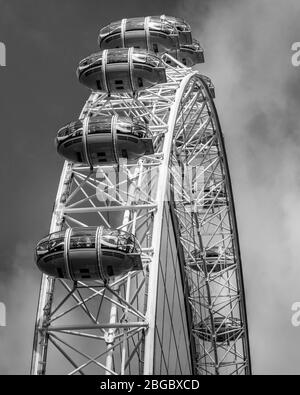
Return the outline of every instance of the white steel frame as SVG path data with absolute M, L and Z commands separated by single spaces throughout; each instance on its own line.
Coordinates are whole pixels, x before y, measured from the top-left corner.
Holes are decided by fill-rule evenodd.
M 131 272 L 123 277 L 113 278 L 107 285 L 100 281 L 83 281 L 73 282 L 52 278 L 43 274 L 36 322 L 31 373 L 35 375 L 46 373 L 54 359 L 48 352 L 55 350 L 68 362 L 70 368 L 59 372 L 69 374 L 153 374 L 154 338 L 158 269 L 164 201 L 169 200 L 173 204 L 185 262 L 185 273 L 189 293 L 188 302 L 193 320 L 190 329 L 194 346 L 194 374 L 250 374 L 250 364 L 246 317 L 238 239 L 230 180 L 223 139 L 213 102 L 204 78 L 198 73 L 184 66 L 168 55 L 174 66 L 166 65 L 168 83 L 157 85 L 136 95 L 91 93 L 79 117 L 86 123 L 93 114 L 113 115 L 117 114 L 143 119 L 148 122 L 154 145 L 155 155 L 144 156 L 136 165 L 121 162 L 119 166 L 91 167 L 66 162 L 61 176 L 50 229 L 53 232 L 73 226 L 84 226 L 99 225 L 126 230 L 135 234 L 142 247 L 143 272 Z M 199 323 L 208 318 L 213 322 L 213 316 L 224 317 L 224 321 L 234 317 L 239 319 L 240 328 L 239 337 L 233 341 L 229 334 L 225 343 L 216 342 L 216 328 L 212 328 L 211 342 L 203 341 L 199 335 Z M 205 263 L 201 265 L 191 252 L 197 249 L 203 250 L 218 245 L 222 253 L 219 258 L 225 269 L 220 272 L 209 272 Z M 206 198 L 208 184 L 213 197 Z M 190 165 L 196 168 L 196 176 L 189 171 Z

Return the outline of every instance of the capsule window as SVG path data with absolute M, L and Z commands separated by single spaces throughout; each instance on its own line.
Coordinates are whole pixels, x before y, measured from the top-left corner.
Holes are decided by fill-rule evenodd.
M 112 254 L 114 255 L 113 256 L 117 257 L 115 258 L 123 259 L 124 258 L 123 254 L 121 254 L 116 252 Z
M 124 89 L 123 80 L 115 80 L 115 86 L 117 90 L 122 90 Z
M 90 75 L 94 74 L 95 73 L 95 69 L 93 67 L 92 69 L 85 71 L 83 71 L 86 78 L 87 77 Z
M 106 155 L 106 153 L 104 152 L 101 152 L 97 153 L 97 158 L 98 162 L 107 162 Z
M 156 54 L 158 51 L 158 45 L 155 43 L 153 43 L 153 50 Z
M 64 278 L 63 273 L 61 268 L 57 268 L 57 273 L 59 278 L 63 278 L 63 276 Z
M 107 266 L 107 273 L 109 276 L 113 276 L 114 274 L 114 272 L 112 266 Z
M 81 278 L 86 279 L 91 278 L 89 269 L 87 268 L 83 268 L 79 270 L 80 274 L 81 274 Z
M 103 39 L 103 42 L 109 43 L 115 40 L 116 39 L 115 35 L 110 36 L 106 37 Z
M 107 64 L 120 63 L 127 63 L 128 61 L 128 49 L 121 49 L 115 50 L 117 49 L 113 50 L 115 51 L 109 52 L 108 51 Z
M 128 158 L 127 151 L 126 149 L 122 149 L 122 157 L 124 158 Z
M 143 87 L 143 81 L 141 77 L 138 77 L 137 82 L 138 80 L 138 87 L 141 87 L 139 88 Z
M 126 27 L 126 31 L 137 30 L 143 30 L 144 28 L 144 18 L 138 17 L 136 18 L 131 18 L 127 20 Z

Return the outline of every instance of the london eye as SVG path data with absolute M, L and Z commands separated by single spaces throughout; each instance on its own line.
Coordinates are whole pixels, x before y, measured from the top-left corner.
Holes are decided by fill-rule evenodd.
M 132 18 L 114 22 L 101 29 L 98 39 L 99 51 L 81 60 L 77 70 L 78 81 L 90 90 L 90 94 L 78 118 L 68 123 L 58 131 L 56 141 L 57 151 L 65 160 L 59 184 L 49 233 L 36 246 L 36 263 L 42 273 L 33 345 L 31 375 L 53 374 L 148 375 L 154 374 L 235 375 L 251 374 L 251 367 L 241 258 L 231 181 L 223 136 L 214 101 L 215 90 L 212 81 L 193 67 L 204 62 L 203 48 L 193 37 L 190 26 L 182 19 L 162 15 L 151 17 Z

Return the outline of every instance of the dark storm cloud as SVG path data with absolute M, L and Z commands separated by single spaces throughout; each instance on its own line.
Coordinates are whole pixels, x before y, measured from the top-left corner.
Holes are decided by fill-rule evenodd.
M 300 185 L 300 68 L 294 68 L 291 63 L 291 44 L 300 40 L 299 19 L 300 1 L 266 0 L 220 1 L 214 0 L 205 2 L 185 1 L 179 10 L 191 23 L 206 52 L 206 64 L 198 69 L 211 76 L 216 85 L 217 103 L 227 147 L 236 203 L 245 276 L 253 364 L 255 373 L 300 373 L 300 358 L 297 345 L 300 340 L 300 330 L 291 326 L 291 304 L 300 299 L 299 279 L 300 275 L 299 255 Z

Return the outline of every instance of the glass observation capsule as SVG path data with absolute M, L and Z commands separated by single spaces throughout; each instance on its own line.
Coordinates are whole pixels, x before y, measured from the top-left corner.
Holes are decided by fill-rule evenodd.
M 77 75 L 80 82 L 89 88 L 96 91 L 102 91 L 110 93 L 134 92 L 145 89 L 158 84 L 167 82 L 165 68 L 161 59 L 153 54 L 141 49 L 129 48 L 123 49 L 111 49 L 102 51 L 91 55 L 81 61 L 77 70 Z
M 191 27 L 190 26 L 184 19 L 176 17 L 171 16 L 161 15 L 160 18 L 162 21 L 166 21 L 170 23 L 176 27 L 177 31 L 178 31 L 180 44 L 184 45 L 188 45 L 192 44 L 193 40 L 192 39 Z
M 167 19 L 162 19 L 158 16 L 154 17 L 143 17 L 124 19 L 111 23 L 100 30 L 98 41 L 100 49 L 123 48 L 133 47 L 138 48 L 142 48 L 155 53 L 163 53 L 170 50 L 179 48 L 180 43 L 179 38 L 179 32 L 174 23 L 170 23 Z
M 240 337 L 243 329 L 242 329 L 240 320 L 235 318 L 214 317 L 213 322 L 214 327 L 214 332 L 212 327 L 211 321 L 208 317 L 195 326 L 195 330 L 200 338 L 205 341 L 213 341 L 213 331 L 214 333 L 216 342 L 220 343 L 233 341 Z
M 179 61 L 183 64 L 188 67 L 191 67 L 197 64 L 204 63 L 204 53 L 202 48 L 199 43 L 195 40 L 194 39 L 193 44 L 189 45 L 181 45 L 179 49 L 172 51 L 168 51 L 168 52 L 171 56 Z M 171 59 L 167 58 L 166 59 L 166 63 L 171 64 L 173 64 L 172 63 Z
M 116 115 L 112 116 L 107 116 L 97 115 L 84 120 L 80 120 L 67 124 L 58 131 L 56 143 L 58 153 L 68 160 L 77 163 L 89 164 L 92 167 L 96 165 L 109 165 L 119 163 L 120 159 L 126 159 L 129 163 L 136 162 L 141 156 L 148 155 L 154 154 L 152 138 L 148 138 L 149 134 L 146 124 L 141 120 L 133 120 L 130 118 Z
M 206 249 L 202 252 L 198 249 L 191 252 L 193 258 L 189 259 L 188 266 L 192 269 L 196 271 L 202 270 L 203 271 L 205 270 L 204 265 L 205 265 L 208 273 L 216 273 L 229 268 L 229 267 L 234 265 L 233 261 L 233 257 L 228 254 L 228 252 L 225 254 L 220 251 L 218 247 L 214 247 L 212 248 Z
M 58 278 L 62 278 L 75 281 L 80 280 L 99 280 L 108 281 L 110 277 L 124 275 L 131 271 L 142 270 L 141 255 L 141 250 L 139 244 L 133 235 L 124 231 L 108 229 L 101 227 L 82 227 L 80 228 L 69 228 L 66 230 L 53 233 L 42 239 L 38 244 L 36 248 L 36 262 L 38 267 L 44 274 Z

